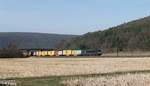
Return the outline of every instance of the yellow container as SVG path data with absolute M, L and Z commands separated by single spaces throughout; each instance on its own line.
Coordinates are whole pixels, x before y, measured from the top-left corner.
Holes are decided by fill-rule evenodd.
M 42 56 L 47 56 L 47 51 L 42 51 Z
M 72 54 L 72 50 L 63 50 L 63 55 L 66 56 L 71 56 Z
M 44 51 L 46 57 L 48 55 L 48 51 Z
M 42 51 L 37 51 L 37 56 L 42 56 Z
M 48 56 L 55 56 L 55 51 L 48 51 Z
M 72 55 L 76 55 L 76 51 L 74 50 L 72 50 Z

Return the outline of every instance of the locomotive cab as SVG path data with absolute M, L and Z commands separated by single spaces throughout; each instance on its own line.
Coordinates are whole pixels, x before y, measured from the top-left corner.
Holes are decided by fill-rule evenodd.
M 98 48 L 97 53 L 100 57 L 102 55 L 102 51 L 103 50 L 99 49 Z

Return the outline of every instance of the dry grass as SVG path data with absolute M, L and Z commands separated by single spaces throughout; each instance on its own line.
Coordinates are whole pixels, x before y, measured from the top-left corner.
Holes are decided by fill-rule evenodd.
M 128 75 L 113 76 L 109 76 L 103 77 L 105 76 L 99 77 L 93 78 L 95 77 L 87 78 L 80 78 L 76 79 L 78 78 L 74 79 L 76 78 L 73 79 L 73 78 L 69 80 L 63 81 L 60 83 L 63 84 L 65 86 L 150 86 L 150 74 L 126 74 Z
M 127 51 L 125 52 L 118 52 L 118 55 L 121 56 L 139 56 L 137 57 L 142 56 L 140 57 L 146 56 L 150 56 L 150 52 L 148 51 L 136 51 L 130 52 L 132 51 Z M 117 52 L 113 52 L 115 53 L 105 53 L 101 56 L 117 56 Z
M 65 57 L 67 58 L 25 58 L 21 59 L 17 58 L 11 59 L 0 59 L 0 79 L 10 78 L 15 77 L 33 77 L 50 76 L 55 76 L 68 75 L 87 74 L 106 73 L 119 71 L 123 71 L 142 70 L 150 70 L 150 58 L 69 58 Z

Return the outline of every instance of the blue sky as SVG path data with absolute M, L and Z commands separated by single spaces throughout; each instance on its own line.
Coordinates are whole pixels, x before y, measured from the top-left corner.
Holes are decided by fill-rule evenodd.
M 144 17 L 150 15 L 150 0 L 0 0 L 0 32 L 37 32 L 48 33 L 69 34 L 82 34 L 99 30 L 103 30 L 113 26 L 119 25 L 119 24 L 133 20 Z

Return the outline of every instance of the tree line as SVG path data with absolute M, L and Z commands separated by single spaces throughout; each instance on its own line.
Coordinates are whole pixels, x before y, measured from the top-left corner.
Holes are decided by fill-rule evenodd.
M 13 43 L 9 43 L 7 47 L 5 48 L 0 49 L 0 58 L 20 58 L 25 57 L 25 56 L 21 50 L 17 48 L 17 45 Z
M 76 37 L 70 40 L 64 40 L 60 43 L 58 44 L 59 48 L 68 49 L 93 49 L 100 48 L 107 52 L 111 52 L 116 50 L 117 48 L 120 51 L 149 51 L 150 49 L 150 17 L 147 17 L 137 20 L 122 24 L 118 26 L 107 29 L 108 30 L 94 32 L 90 32 L 78 37 Z

